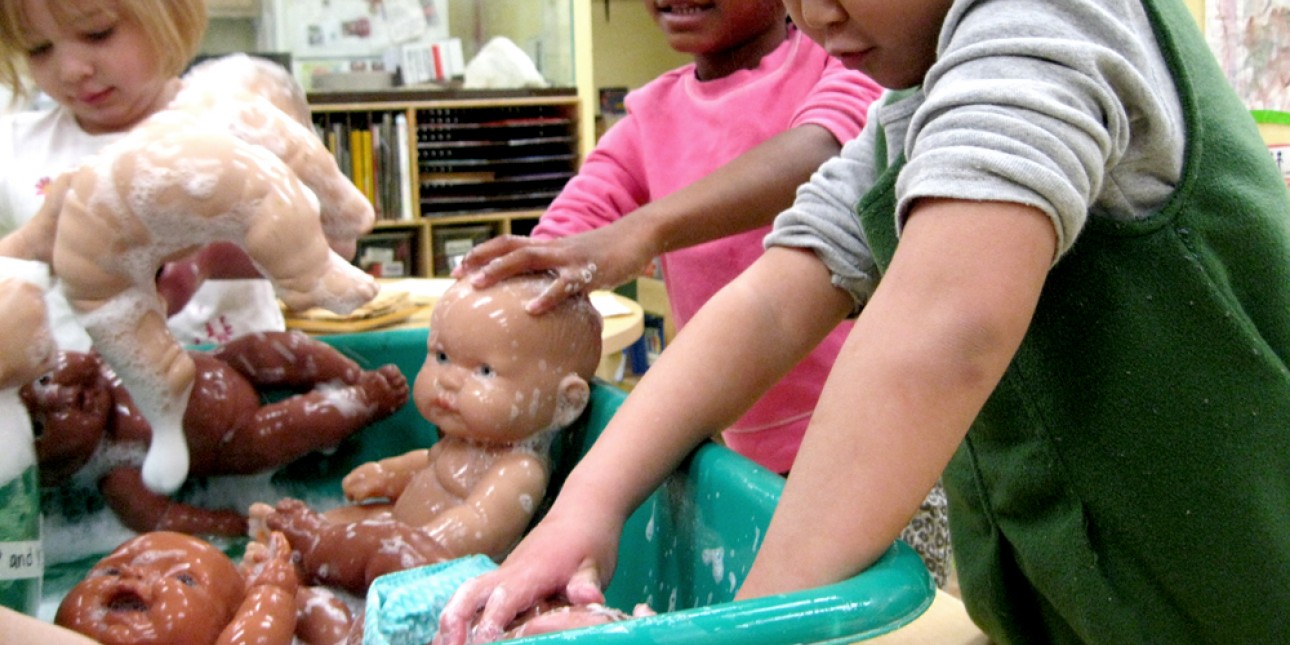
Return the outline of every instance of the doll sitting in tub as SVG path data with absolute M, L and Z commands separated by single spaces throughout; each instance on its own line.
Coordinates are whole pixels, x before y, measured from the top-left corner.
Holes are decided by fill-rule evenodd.
M 600 359 L 602 322 L 587 297 L 569 298 L 559 309 L 534 317 L 523 306 L 551 284 L 550 276 L 525 274 L 479 291 L 464 280 L 456 282 L 435 306 L 430 323 L 426 360 L 415 380 L 412 397 L 420 413 L 437 427 L 441 436 L 433 446 L 359 466 L 342 480 L 344 493 L 354 504 L 319 513 L 297 500 L 284 499 L 274 507 L 260 503 L 251 508 L 253 537 L 268 530 L 286 534 L 310 582 L 338 586 L 361 596 L 378 575 L 477 553 L 501 559 L 520 538 L 543 500 L 551 473 L 548 451 L 556 432 L 576 421 L 589 401 L 591 381 Z
M 186 480 L 189 464 L 181 422 L 196 372 L 192 359 L 170 335 L 155 280 L 159 268 L 208 244 L 222 242 L 239 245 L 291 309 L 319 306 L 344 314 L 374 297 L 376 283 L 340 254 L 353 254 L 356 238 L 373 225 L 373 208 L 345 176 L 310 127 L 303 95 L 288 73 L 269 62 L 235 55 L 199 65 L 184 77 L 181 89 L 171 103 L 79 167 L 56 178 L 48 188 L 44 207 L 25 225 L 0 241 L 0 255 L 48 262 L 78 320 L 89 333 L 94 346 L 121 379 L 154 432 L 141 472 L 148 489 L 170 494 Z
M 190 351 L 196 375 L 182 422 L 194 476 L 250 474 L 269 471 L 315 450 L 333 447 L 358 430 L 397 411 L 407 401 L 410 386 L 394 364 L 367 371 L 329 345 L 299 332 L 271 332 L 241 336 L 208 352 Z M 58 485 L 81 478 L 98 487 L 111 511 L 129 528 L 137 532 L 166 530 L 195 534 L 242 536 L 247 532 L 246 518 L 237 510 L 196 507 L 150 491 L 143 484 L 137 459 L 128 459 L 130 445 L 146 446 L 152 431 L 113 372 L 93 354 L 62 351 L 52 372 L 22 387 L 20 394 L 36 428 L 36 450 L 43 485 Z M 266 405 L 261 400 L 261 389 L 289 389 L 300 393 Z
M 353 621 L 346 603 L 327 590 L 300 585 L 289 547 L 281 534 L 271 534 L 264 543 L 250 543 L 239 566 L 214 545 L 187 534 L 160 531 L 143 534 L 130 539 L 99 561 L 63 599 L 55 615 L 55 623 L 106 645 L 213 645 L 219 643 L 286 645 L 297 642 L 313 645 L 333 645 L 344 642 Z

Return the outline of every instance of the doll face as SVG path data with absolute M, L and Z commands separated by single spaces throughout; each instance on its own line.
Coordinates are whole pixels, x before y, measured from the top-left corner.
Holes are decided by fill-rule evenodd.
M 108 426 L 113 403 L 109 385 L 102 375 L 100 362 L 93 354 L 60 351 L 55 370 L 20 388 L 20 396 L 31 417 L 42 481 L 56 484 L 80 469 L 94 453 Z
M 886 88 L 901 89 L 918 85 L 934 61 L 939 32 L 953 0 L 783 0 L 794 24 L 850 69 L 861 71 Z
M 28 24 L 24 25 L 28 67 L 37 86 L 60 104 L 70 109 L 83 129 L 92 134 L 126 130 L 168 102 L 167 77 L 162 72 L 144 31 L 136 22 L 124 18 L 115 0 L 62 0 L 59 4 L 40 0 L 19 0 L 25 3 L 24 10 Z
M 196 537 L 170 532 L 151 532 L 132 538 L 99 562 L 65 597 L 56 615 L 56 623 L 105 643 L 155 644 L 180 643 L 202 644 L 214 642 L 233 615 L 243 595 L 243 580 L 235 565 L 223 552 Z
M 585 401 L 570 401 L 568 389 L 575 382 L 586 382 L 581 365 L 589 351 L 599 357 L 599 329 L 589 348 L 585 334 L 572 333 L 567 313 L 558 310 L 535 317 L 524 310 L 524 303 L 538 293 L 531 288 L 520 288 L 513 279 L 478 292 L 462 280 L 455 284 L 437 304 L 431 319 L 426 360 L 414 383 L 414 399 L 419 411 L 446 435 L 488 442 L 510 443 L 523 440 L 566 420 L 568 404 L 584 405 Z

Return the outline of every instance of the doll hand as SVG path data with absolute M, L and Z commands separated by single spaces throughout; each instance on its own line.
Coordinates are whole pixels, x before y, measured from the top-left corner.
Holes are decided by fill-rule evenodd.
M 518 236 L 504 236 L 490 240 L 474 248 L 453 273 L 454 278 L 468 277 L 474 287 L 483 288 L 517 274 L 546 271 L 555 273 L 556 279 L 546 291 L 527 305 L 527 309 L 534 314 L 546 312 L 571 295 L 589 292 L 596 289 L 613 288 L 636 277 L 652 258 L 635 240 L 611 226 L 555 240 L 542 240 Z
M 342 479 L 342 489 L 347 499 L 354 502 L 359 502 L 378 497 L 388 497 L 385 489 L 387 482 L 387 470 L 378 462 L 367 462 L 357 467 Z

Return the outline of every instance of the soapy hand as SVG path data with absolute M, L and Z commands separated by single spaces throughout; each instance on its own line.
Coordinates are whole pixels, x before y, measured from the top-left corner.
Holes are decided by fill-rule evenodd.
M 53 368 L 56 349 L 47 323 L 43 292 L 39 287 L 17 278 L 2 278 L 0 282 L 0 309 L 4 317 L 3 321 L 6 331 L 0 335 L 0 389 L 16 387 L 33 380 Z
M 496 641 L 504 637 L 507 627 L 524 611 L 551 597 L 563 597 L 575 605 L 604 604 L 602 586 L 612 575 L 616 562 L 616 551 L 624 518 L 598 517 L 579 511 L 562 514 L 555 509 L 518 545 L 497 570 L 486 573 L 462 585 L 443 610 L 434 645 L 461 645 Z
M 482 288 L 518 274 L 544 271 L 553 273 L 557 278 L 550 287 L 526 306 L 534 314 L 544 313 L 571 295 L 615 287 L 636 277 L 653 257 L 633 237 L 611 227 L 607 227 L 553 240 L 544 240 L 511 235 L 494 238 L 474 248 L 453 273 L 453 277 L 467 277 L 474 286 Z

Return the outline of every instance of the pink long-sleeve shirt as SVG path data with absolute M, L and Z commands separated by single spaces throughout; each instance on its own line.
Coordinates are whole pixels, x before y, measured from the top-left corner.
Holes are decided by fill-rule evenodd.
M 639 207 L 693 183 L 747 151 L 790 128 L 810 124 L 824 127 L 843 143 L 859 135 L 869 105 L 882 91 L 874 82 L 857 72 L 847 70 L 799 31 L 790 28 L 788 39 L 755 68 L 710 81 L 698 81 L 693 63 L 665 73 L 626 97 L 627 116 L 606 133 L 579 171 L 541 218 L 532 236 L 544 238 L 561 237 L 608 225 Z M 789 470 L 827 375 L 851 324 L 843 323 L 722 435 L 729 447 L 778 473 Z M 762 238 L 770 231 L 770 225 L 662 255 L 661 262 L 670 304 L 678 326 L 682 327 L 711 296 L 763 254 Z

